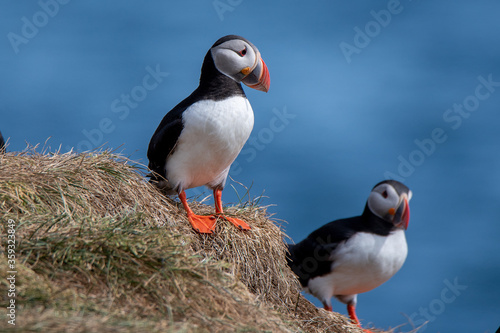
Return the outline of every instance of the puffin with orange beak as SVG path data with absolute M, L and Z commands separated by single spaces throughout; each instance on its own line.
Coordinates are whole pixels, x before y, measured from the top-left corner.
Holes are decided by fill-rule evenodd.
M 404 184 L 393 180 L 387 180 L 379 183 L 373 188 L 368 198 L 363 214 L 359 216 L 333 221 L 319 228 L 298 244 L 288 244 L 289 255 L 288 264 L 297 276 L 305 291 L 318 298 L 323 303 L 325 310 L 332 311 L 331 297 L 335 297 L 340 301 L 346 304 L 349 316 L 354 323 L 361 327 L 355 311 L 357 295 L 371 290 L 379 286 L 391 278 L 402 266 L 407 256 L 407 245 L 405 237 L 405 231 L 408 226 L 410 214 L 409 203 L 412 193 Z
M 250 135 L 254 122 L 253 110 L 241 86 L 241 82 L 251 88 L 265 92 L 269 91 L 270 79 L 268 69 L 261 57 L 259 50 L 245 38 L 234 35 L 228 35 L 217 40 L 205 56 L 201 71 L 199 85 L 194 92 L 182 101 L 166 114 L 153 135 L 149 145 L 148 154 L 151 182 L 169 194 L 177 194 L 187 213 L 188 220 L 198 233 L 213 233 L 217 217 L 226 219 L 242 230 L 249 230 L 250 226 L 242 220 L 224 215 L 222 204 L 221 193 L 225 185 L 230 167 Z M 209 216 L 196 215 L 189 207 L 184 190 L 204 185 L 213 190 L 215 205 L 215 215 Z

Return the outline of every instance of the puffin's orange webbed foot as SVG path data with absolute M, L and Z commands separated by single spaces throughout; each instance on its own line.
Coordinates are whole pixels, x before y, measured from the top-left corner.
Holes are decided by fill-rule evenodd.
M 188 214 L 188 219 L 192 226 L 194 230 L 195 230 L 200 233 L 211 234 L 215 231 L 216 219 L 214 216 L 204 216 L 193 214 Z
M 213 193 L 215 202 L 216 215 L 230 222 L 241 230 L 250 230 L 251 228 L 248 224 L 240 219 L 236 218 L 228 217 L 223 213 L 222 202 L 221 196 L 223 192 L 219 189 L 214 189 Z
M 203 216 L 194 214 L 187 202 L 185 191 L 181 191 L 179 194 L 179 197 L 186 211 L 188 219 L 190 223 L 195 230 L 200 233 L 210 234 L 215 231 L 216 218 L 213 216 Z
M 228 217 L 222 214 L 218 215 L 218 216 L 230 222 L 241 230 L 250 230 L 251 228 L 248 224 L 240 219 L 236 218 Z

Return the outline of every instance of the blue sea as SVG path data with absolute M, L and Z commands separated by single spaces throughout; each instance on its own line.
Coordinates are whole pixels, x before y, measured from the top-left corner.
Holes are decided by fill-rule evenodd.
M 203 57 L 216 39 L 230 33 L 244 36 L 258 47 L 270 71 L 271 85 L 268 94 L 244 88 L 256 114 L 253 134 L 233 166 L 222 200 L 235 204 L 248 191 L 251 198 L 263 195 L 260 204 L 267 205 L 274 218 L 284 221 L 286 232 L 296 243 L 328 221 L 361 214 L 372 186 L 387 177 L 402 181 L 413 190 L 410 225 L 407 231 L 409 254 L 404 266 L 388 283 L 358 297 L 358 314 L 363 324 L 383 328 L 398 327 L 401 332 L 426 324 L 419 332 L 496 332 L 500 321 L 500 1 L 428 1 L 420 0 L 291 2 L 234 0 L 184 1 L 78 1 L 62 0 L 8 1 L 0 3 L 0 128 L 12 151 L 22 151 L 28 144 L 64 151 L 109 147 L 145 165 L 148 142 L 163 116 L 196 88 Z M 190 197 L 209 196 L 210 192 L 202 188 L 189 191 Z M 345 305 L 335 301 L 333 310 L 346 314 Z

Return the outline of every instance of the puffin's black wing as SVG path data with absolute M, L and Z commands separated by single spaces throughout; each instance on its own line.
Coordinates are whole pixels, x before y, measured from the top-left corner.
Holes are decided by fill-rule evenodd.
M 152 137 L 149 144 L 147 155 L 149 162 L 149 168 L 156 173 L 166 178 L 165 170 L 166 158 L 173 153 L 179 137 L 183 129 L 183 123 L 182 114 L 187 108 L 199 100 L 196 89 L 192 94 L 177 105 L 165 115 Z M 156 180 L 154 173 L 151 178 Z
M 362 221 L 360 216 L 333 221 L 312 232 L 309 236 L 299 243 L 293 245 L 288 243 L 288 248 L 290 256 L 287 260 L 290 267 L 298 277 L 302 286 L 307 286 L 309 279 L 330 273 L 333 261 L 332 254 L 340 244 L 348 239 L 362 227 Z

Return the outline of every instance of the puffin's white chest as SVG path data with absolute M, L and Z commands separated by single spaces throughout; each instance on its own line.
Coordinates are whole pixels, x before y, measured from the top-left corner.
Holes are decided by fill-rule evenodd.
M 381 236 L 368 233 L 359 233 L 355 235 L 333 253 L 332 258 L 334 262 L 332 265 L 332 273 L 309 280 L 308 288 L 311 293 L 316 296 L 321 295 L 328 298 L 337 295 L 353 295 L 369 291 L 379 286 L 388 280 L 402 267 L 407 255 L 407 244 L 403 230 L 397 230 L 388 236 Z
M 185 189 L 205 185 L 217 185 L 225 182 L 230 165 L 235 160 L 252 131 L 254 120 L 253 111 L 249 102 L 245 97 L 237 96 L 221 101 L 203 100 L 192 105 L 183 112 L 183 123 L 184 127 L 178 140 L 174 153 L 167 159 L 166 168 L 167 176 L 172 185 Z

